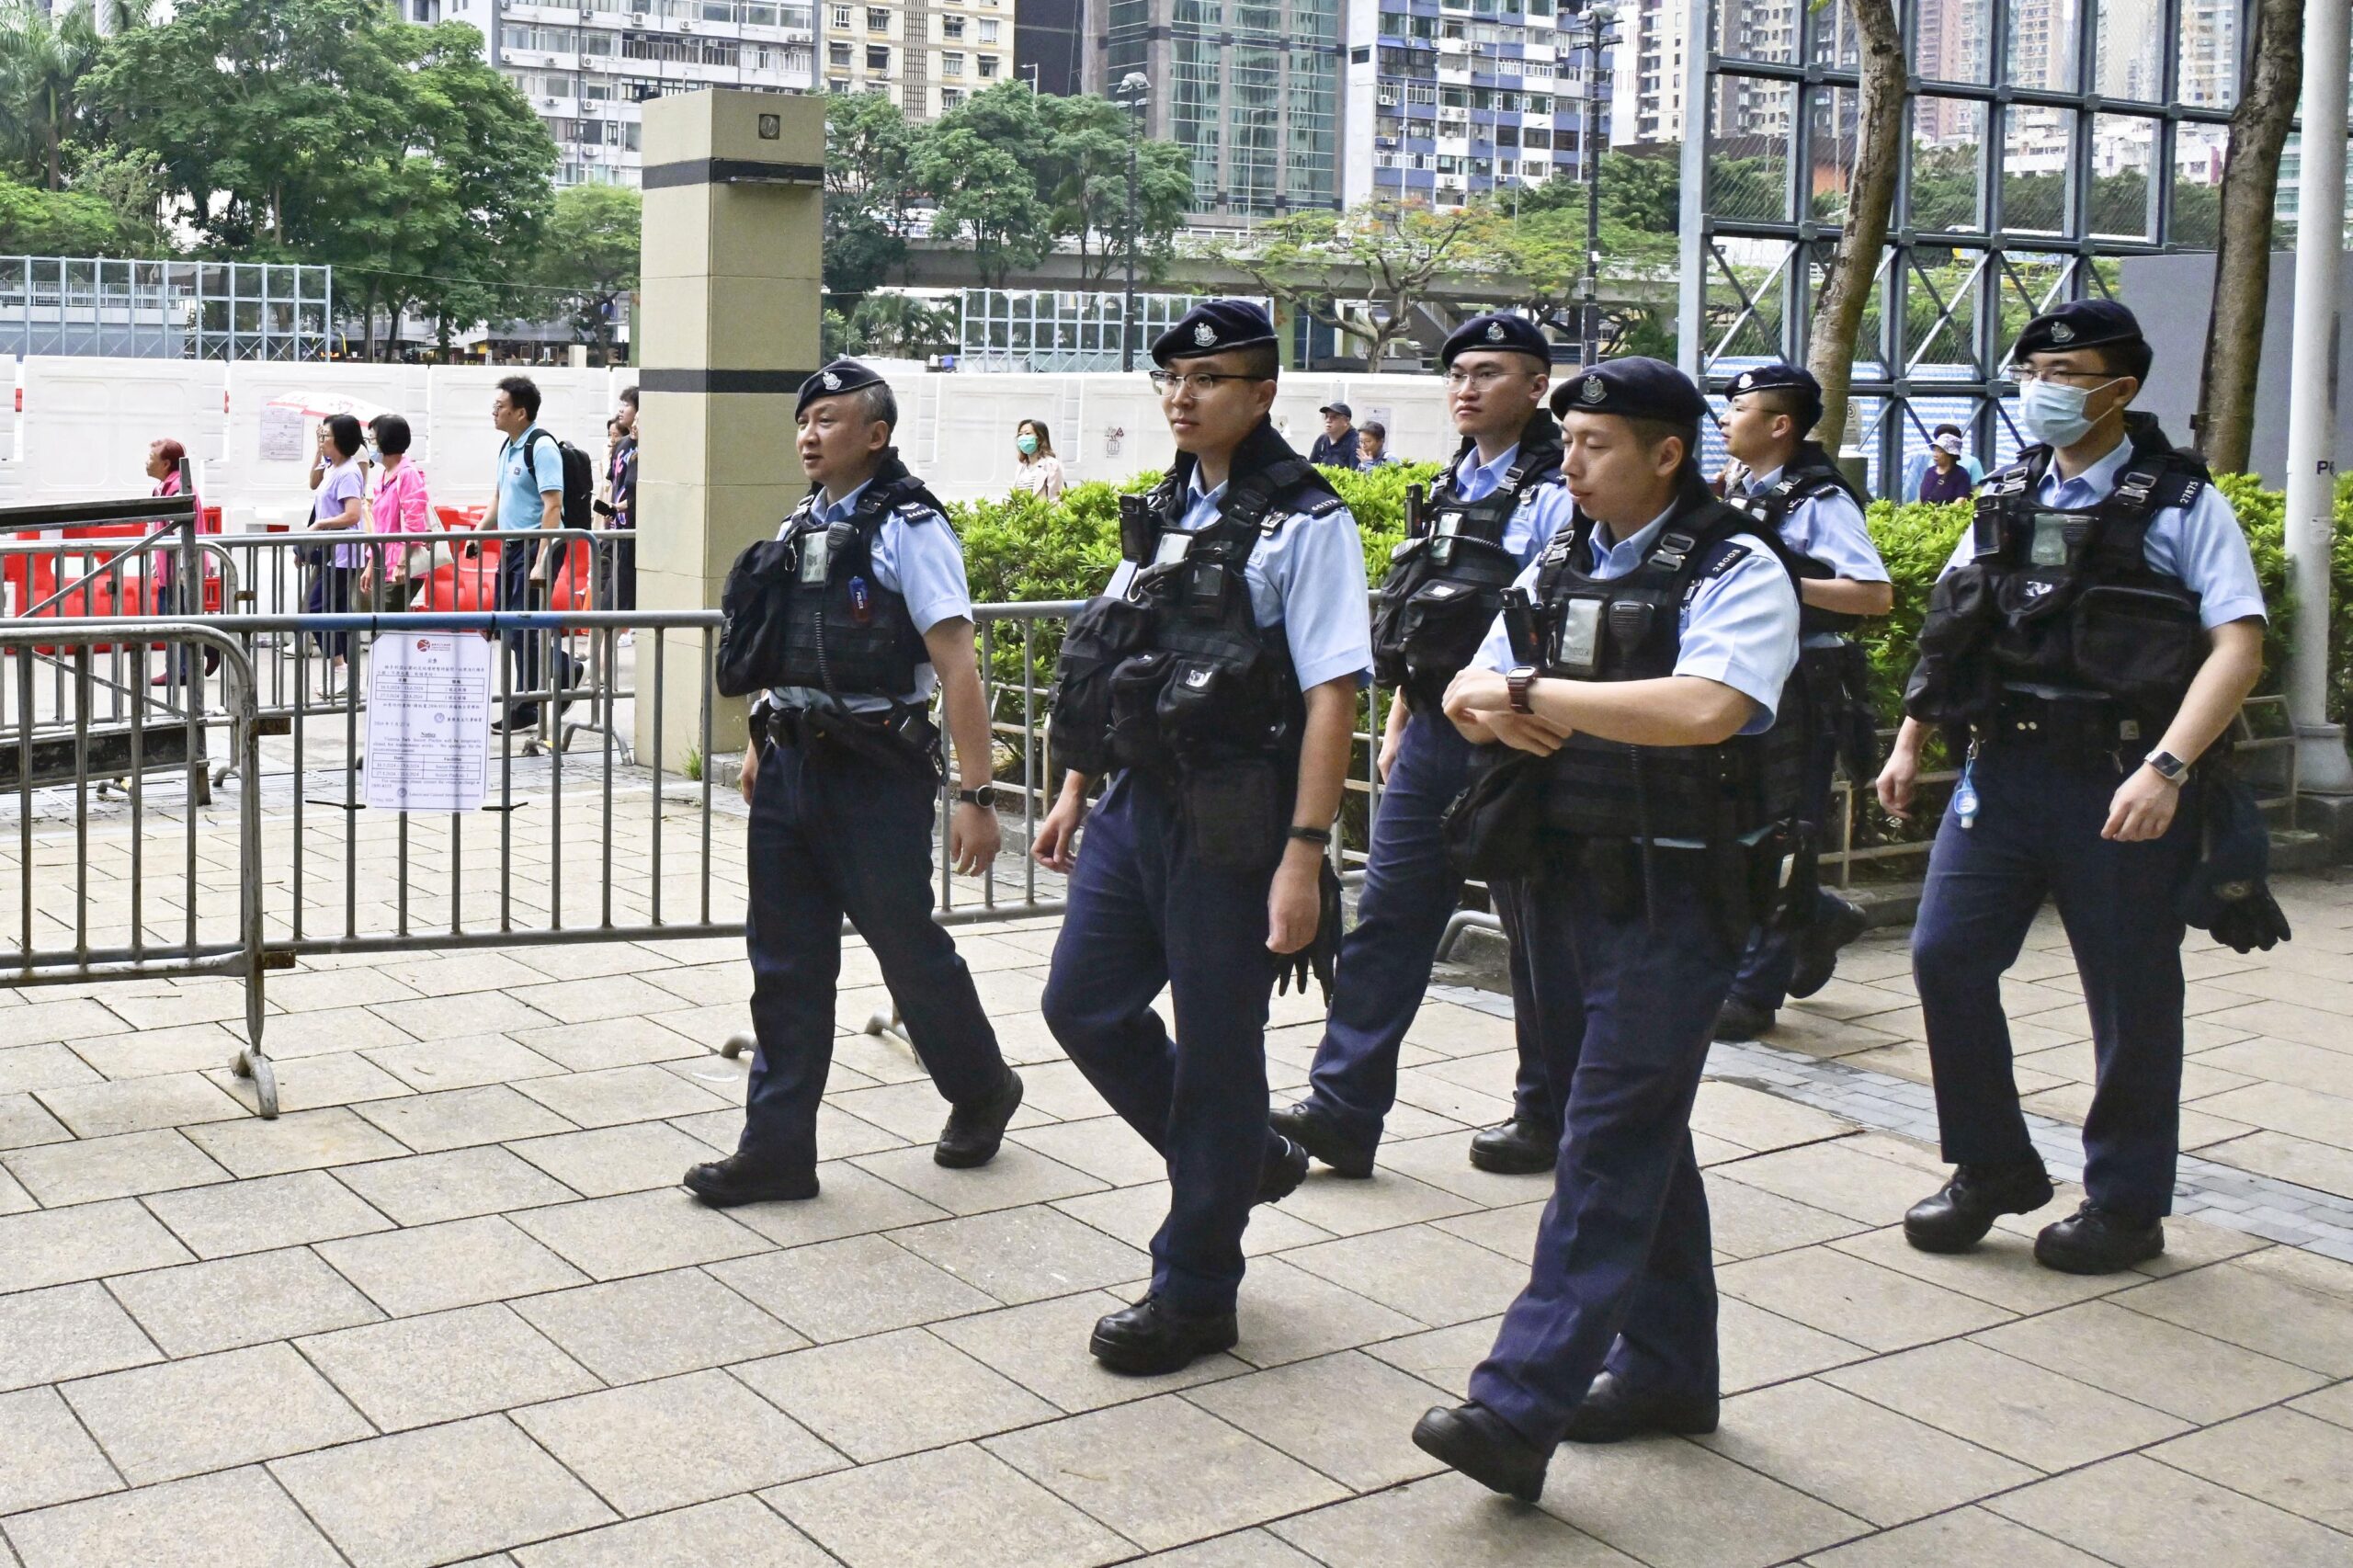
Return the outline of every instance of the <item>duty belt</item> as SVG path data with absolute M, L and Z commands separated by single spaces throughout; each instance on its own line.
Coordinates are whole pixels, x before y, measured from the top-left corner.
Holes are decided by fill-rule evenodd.
M 2142 724 L 2113 699 L 2100 693 L 2045 693 L 2011 688 L 2002 691 L 1994 718 L 1979 727 L 1980 739 L 1997 744 L 2032 744 L 2045 747 L 2062 761 L 2081 764 L 2120 759 L 2124 750 L 2140 746 L 2144 740 Z

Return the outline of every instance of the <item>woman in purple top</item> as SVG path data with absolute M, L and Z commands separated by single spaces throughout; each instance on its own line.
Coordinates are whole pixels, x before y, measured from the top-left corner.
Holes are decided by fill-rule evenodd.
M 1958 433 L 1939 432 L 1930 449 L 1931 464 L 1921 475 L 1918 499 L 1925 503 L 1945 503 L 1968 499 L 1972 493 L 1974 483 L 1967 468 L 1961 460 L 1961 440 Z
M 326 466 L 315 491 L 312 531 L 347 531 L 359 528 L 365 483 L 358 460 L 363 441 L 360 423 L 349 414 L 337 414 L 322 420 L 321 458 Z M 357 543 L 337 543 L 332 548 L 314 582 L 309 608 L 314 612 L 337 613 L 351 608 L 351 588 L 366 547 Z M 345 633 L 323 633 L 316 636 L 320 651 L 332 658 L 332 668 L 324 678 L 325 690 L 333 692 L 333 671 L 345 665 L 349 640 Z

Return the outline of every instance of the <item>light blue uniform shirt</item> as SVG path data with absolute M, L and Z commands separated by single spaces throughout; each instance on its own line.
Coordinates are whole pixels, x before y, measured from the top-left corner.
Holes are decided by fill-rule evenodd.
M 961 540 L 944 518 L 924 507 L 931 520 L 911 524 L 894 507 L 877 528 L 870 552 L 874 575 L 880 587 L 901 595 L 918 633 L 949 619 L 973 618 Z M 827 505 L 821 499 L 815 512 L 817 520 L 827 524 L 849 518 L 870 480 Z M 903 702 L 926 706 L 938 684 L 933 667 L 928 662 L 916 666 L 915 689 L 899 695 Z M 787 706 L 799 706 L 823 697 L 812 688 L 777 687 L 774 695 Z M 891 703 L 879 696 L 845 697 L 845 706 L 858 711 L 886 710 Z M 777 537 L 783 538 L 795 525 L 788 518 Z
M 551 436 L 543 439 L 535 424 L 500 448 L 496 483 L 498 501 L 497 528 L 502 530 L 528 529 L 541 527 L 545 492 L 562 493 L 563 485 L 563 464 L 558 443 Z
M 1281 627 L 1302 691 L 1344 676 L 1354 676 L 1361 686 L 1371 680 L 1371 656 L 1368 586 L 1359 531 L 1352 516 L 1343 508 L 1317 517 L 1293 512 L 1272 534 L 1261 533 L 1246 561 L 1245 574 L 1255 619 L 1261 631 Z M 1196 534 L 1214 523 L 1226 485 L 1200 492 L 1197 470 L 1178 528 Z M 1135 563 L 1122 560 L 1107 586 L 1106 593 L 1124 597 L 1135 574 Z
M 1736 534 L 1748 551 L 1719 574 L 1701 582 L 1679 612 L 1679 649 L 1673 674 L 1711 679 L 1740 692 L 1757 706 L 1739 733 L 1752 735 L 1771 729 L 1779 696 L 1798 664 L 1798 597 L 1785 568 L 1761 539 Z M 1643 561 L 1674 508 L 1670 507 L 1635 534 L 1609 547 L 1597 527 L 1588 541 L 1592 573 L 1608 581 L 1631 574 Z M 1501 672 L 1512 666 L 1509 638 L 1499 615 L 1473 663 L 1477 667 Z M 1540 567 L 1532 563 L 1522 571 L 1515 585 L 1534 593 Z
M 1784 518 L 1781 532 L 1783 542 L 1793 551 L 1829 565 L 1836 576 L 1858 582 L 1879 583 L 1892 580 L 1871 540 L 1862 511 L 1844 491 L 1835 489 L 1793 505 Z M 1844 639 L 1833 631 L 1803 634 L 1802 646 L 1814 648 L 1837 646 Z M 1751 494 L 1769 489 L 1783 474 L 1779 467 L 1750 481 Z
M 1571 519 L 1574 507 L 1564 484 L 1554 481 L 1529 487 L 1506 522 L 1500 545 L 1524 567 L 1531 563 L 1555 532 Z M 1517 443 L 1488 464 L 1478 463 L 1476 448 L 1463 455 L 1455 472 L 1454 498 L 1468 503 L 1481 501 L 1499 488 L 1517 458 L 1520 448 Z
M 2203 486 L 2188 507 L 2167 506 L 2154 514 L 2143 538 L 2143 556 L 2150 570 L 2176 578 L 2199 596 L 2201 623 L 2209 630 L 2247 618 L 2266 619 L 2266 609 L 2245 536 L 2229 503 L 2211 483 Z M 2038 503 L 2054 509 L 2082 509 L 2096 506 L 2112 492 L 2131 458 L 2131 441 L 2120 438 L 2117 447 L 2073 479 L 2062 480 L 2054 461 L 2046 471 L 2036 490 Z M 1964 529 L 1945 573 L 1974 559 L 1973 532 Z

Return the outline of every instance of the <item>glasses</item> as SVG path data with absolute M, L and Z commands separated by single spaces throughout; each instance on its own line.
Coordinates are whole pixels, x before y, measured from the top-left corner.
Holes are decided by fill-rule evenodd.
M 1253 381 L 1264 379 L 1249 375 L 1230 373 L 1197 373 L 1186 374 L 1156 369 L 1147 372 L 1150 382 L 1165 397 L 1180 396 L 1188 391 L 1203 395 L 1211 394 L 1222 384 Z
M 2107 371 L 2042 370 L 2025 364 L 2015 364 L 2006 369 L 2006 378 L 2014 383 L 2022 386 L 2042 381 L 2097 387 L 2117 379 Z
M 1445 375 L 1445 384 L 1450 392 L 1474 387 L 1483 391 L 1508 380 L 1535 373 L 1527 371 L 1516 371 L 1497 367 L 1483 367 L 1469 370 L 1450 369 Z

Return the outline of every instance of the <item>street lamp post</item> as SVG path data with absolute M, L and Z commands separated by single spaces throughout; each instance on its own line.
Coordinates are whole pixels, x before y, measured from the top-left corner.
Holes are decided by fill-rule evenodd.
M 1580 309 L 1579 341 L 1581 364 L 1593 364 L 1597 358 L 1600 336 L 1600 312 L 1598 301 L 1600 157 L 1597 144 L 1599 139 L 1599 87 L 1605 74 L 1603 50 L 1616 39 L 1608 30 L 1617 12 L 1606 0 L 1584 6 L 1578 18 L 1585 25 L 1588 68 L 1580 153 L 1586 182 L 1586 253 Z
M 1122 371 L 1132 372 L 1135 363 L 1136 323 L 1136 254 L 1139 226 L 1139 150 L 1142 119 L 1149 88 L 1148 79 L 1142 72 L 1129 72 L 1116 88 L 1116 97 L 1129 111 L 1129 131 L 1125 250 L 1125 286 L 1122 322 Z

